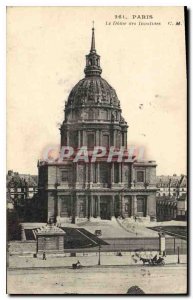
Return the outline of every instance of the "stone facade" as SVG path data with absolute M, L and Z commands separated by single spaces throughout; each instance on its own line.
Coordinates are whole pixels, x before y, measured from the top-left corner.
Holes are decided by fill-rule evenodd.
M 137 216 L 156 219 L 156 165 L 155 161 L 138 161 L 134 155 L 129 159 L 124 155 L 125 161 L 112 160 L 111 162 L 107 162 L 107 156 L 98 157 L 95 162 L 91 162 L 90 155 L 88 162 L 82 161 L 75 162 L 71 158 L 61 162 L 57 160 L 53 162 L 44 161 L 38 162 L 39 174 L 39 194 L 44 214 L 44 221 L 54 218 L 58 223 L 63 222 L 76 222 L 77 219 L 88 219 L 95 218 L 108 219 L 120 217 L 124 218 Z M 89 155 L 95 146 L 102 146 L 109 150 L 112 146 L 116 149 L 127 149 L 127 132 L 128 126 L 122 115 L 122 111 L 120 107 L 120 102 L 114 89 L 101 76 L 102 70 L 100 66 L 100 56 L 96 53 L 95 44 L 94 30 L 93 28 L 90 54 L 86 55 L 85 78 L 79 81 L 71 91 L 68 100 L 65 104 L 65 111 L 64 120 L 60 128 L 61 138 L 61 147 L 66 146 L 70 146 L 77 151 L 83 146 L 87 146 Z

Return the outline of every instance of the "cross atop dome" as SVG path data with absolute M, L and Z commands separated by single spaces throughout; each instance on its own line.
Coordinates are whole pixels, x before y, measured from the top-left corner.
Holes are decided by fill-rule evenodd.
M 101 72 L 102 74 L 102 70 L 100 67 L 100 56 L 96 53 L 95 44 L 95 35 L 94 20 L 93 22 L 92 32 L 91 47 L 90 52 L 87 56 L 86 54 L 86 66 L 84 70 L 86 77 L 95 76 L 100 76 Z

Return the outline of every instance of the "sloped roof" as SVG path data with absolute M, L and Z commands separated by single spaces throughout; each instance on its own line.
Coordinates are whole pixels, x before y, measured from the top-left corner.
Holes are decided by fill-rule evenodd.
M 187 183 L 187 177 L 186 175 L 176 176 L 178 175 L 168 176 L 161 175 L 156 177 L 156 186 L 159 187 L 169 187 L 169 186 L 173 188 L 174 187 L 181 186 L 185 187 Z

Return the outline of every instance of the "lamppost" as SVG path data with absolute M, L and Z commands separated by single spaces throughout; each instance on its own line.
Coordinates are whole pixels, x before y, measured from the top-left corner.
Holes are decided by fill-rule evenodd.
M 100 256 L 101 244 L 99 244 L 99 252 L 98 265 L 101 265 L 100 258 Z
M 177 247 L 178 253 L 178 264 L 180 264 L 180 250 L 179 246 Z

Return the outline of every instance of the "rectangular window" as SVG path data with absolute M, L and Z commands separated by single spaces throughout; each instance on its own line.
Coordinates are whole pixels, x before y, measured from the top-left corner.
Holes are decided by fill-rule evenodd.
M 106 163 L 101 163 L 100 166 L 100 182 L 103 183 L 108 183 L 109 179 L 109 165 L 108 163 L 104 164 Z
M 70 196 L 60 196 L 60 202 L 61 200 L 60 209 L 60 216 L 62 217 L 69 216 L 71 211 L 71 200 Z
M 137 212 L 140 213 L 144 213 L 145 211 L 145 199 L 143 198 L 138 198 L 137 201 Z
M 92 149 L 94 146 L 95 145 L 94 134 L 88 134 L 87 137 L 87 141 L 88 149 Z
M 107 148 L 109 148 L 109 135 L 103 135 L 103 146 Z
M 137 171 L 137 182 L 144 182 L 144 171 Z
M 117 183 L 119 182 L 119 164 L 118 163 L 114 163 L 114 182 Z
M 61 173 L 62 177 L 61 175 L 61 179 L 63 182 L 67 182 L 68 180 L 68 170 L 63 170 Z

